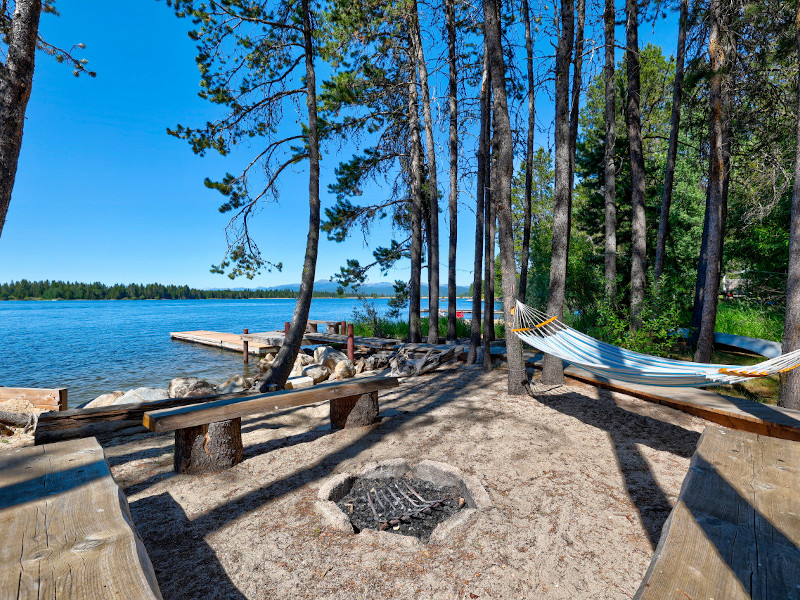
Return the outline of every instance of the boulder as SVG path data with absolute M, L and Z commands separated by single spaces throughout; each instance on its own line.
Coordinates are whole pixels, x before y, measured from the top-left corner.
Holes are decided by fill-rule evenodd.
M 216 386 L 208 381 L 194 377 L 186 377 L 184 378 L 176 378 L 170 381 L 169 386 L 168 397 L 173 398 L 198 397 L 200 396 L 213 395 L 217 393 Z
M 295 365 L 299 364 L 305 367 L 306 366 L 314 364 L 322 364 L 315 361 L 314 357 L 309 355 L 304 352 L 299 352 L 295 360 Z
M 259 371 L 264 374 L 270 367 L 274 361 L 276 355 L 271 353 L 267 353 L 263 358 L 261 358 L 258 364 Z
M 301 371 L 303 376 L 311 377 L 315 385 L 325 380 L 329 377 L 330 373 L 326 367 L 319 365 L 314 364 L 306 367 Z
M 248 389 L 252 387 L 253 383 L 253 379 L 248 379 L 241 375 L 235 375 L 216 387 L 217 394 L 228 394 L 240 392 Z
M 338 380 L 344 379 L 351 378 L 355 375 L 355 366 L 348 360 L 346 359 L 342 361 L 337 363 L 335 367 L 331 378 Z
M 115 401 L 113 405 L 119 405 L 133 403 L 143 403 L 161 400 L 168 399 L 170 396 L 166 390 L 155 388 L 140 387 L 126 392 Z
M 347 360 L 347 356 L 341 352 L 328 346 L 321 346 L 316 349 L 314 353 L 314 362 L 321 365 L 325 366 L 329 371 L 333 372 L 337 363 Z
M 124 395 L 125 391 L 116 391 L 104 394 L 103 394 L 88 402 L 78 408 L 87 408 L 104 407 L 114 405 L 118 399 Z
M 287 381 L 285 385 L 284 389 L 298 389 L 310 387 L 314 385 L 314 380 L 310 377 L 301 376 L 297 377 L 290 377 Z
M 363 372 L 365 370 L 366 362 L 364 358 L 361 358 L 356 362 L 355 367 L 355 374 L 359 374 Z

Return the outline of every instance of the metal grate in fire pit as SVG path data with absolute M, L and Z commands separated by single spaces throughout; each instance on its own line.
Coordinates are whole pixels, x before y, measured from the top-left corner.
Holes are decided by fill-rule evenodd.
M 335 503 L 348 517 L 356 532 L 366 529 L 373 529 L 414 536 L 426 541 L 439 523 L 444 521 L 461 509 L 466 503 L 457 486 L 440 486 L 428 481 L 405 477 L 392 477 L 383 479 L 357 479 L 348 494 Z

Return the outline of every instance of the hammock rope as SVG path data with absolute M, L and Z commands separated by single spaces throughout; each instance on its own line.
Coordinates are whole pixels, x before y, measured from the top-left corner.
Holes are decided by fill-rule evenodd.
M 517 301 L 510 330 L 522 341 L 542 352 L 556 357 L 601 377 L 648 385 L 678 387 L 699 387 L 724 384 L 731 384 L 785 372 L 800 366 L 800 349 L 757 364 L 748 366 L 699 363 L 657 357 L 628 350 L 597 340 L 566 325 L 556 318 Z

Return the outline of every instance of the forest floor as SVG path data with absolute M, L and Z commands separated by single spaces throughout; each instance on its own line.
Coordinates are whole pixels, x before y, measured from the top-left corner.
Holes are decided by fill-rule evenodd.
M 202 476 L 175 475 L 172 470 L 173 436 L 147 434 L 101 440 L 115 478 L 128 497 L 133 518 L 152 561 L 163 596 L 170 599 L 365 598 L 560 598 L 627 599 L 636 591 L 650 561 L 662 527 L 674 503 L 705 422 L 698 418 L 627 396 L 587 387 L 533 385 L 537 397 L 506 395 L 506 370 L 484 373 L 480 367 L 447 366 L 430 375 L 408 380 L 380 397 L 382 421 L 374 426 L 330 432 L 326 403 L 243 420 L 244 462 L 222 473 Z M 388 533 L 367 536 L 340 533 L 327 526 L 313 507 L 318 489 L 332 473 L 359 473 L 365 463 L 401 457 L 413 464 L 425 458 L 445 462 L 479 478 L 494 503 L 444 542 L 427 545 Z

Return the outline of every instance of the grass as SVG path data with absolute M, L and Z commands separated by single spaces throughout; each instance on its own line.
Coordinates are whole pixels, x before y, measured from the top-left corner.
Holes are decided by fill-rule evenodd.
M 783 307 L 739 300 L 727 300 L 719 302 L 715 331 L 720 332 L 781 342 L 783 333 L 785 311 Z

